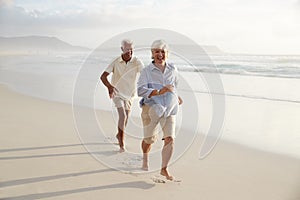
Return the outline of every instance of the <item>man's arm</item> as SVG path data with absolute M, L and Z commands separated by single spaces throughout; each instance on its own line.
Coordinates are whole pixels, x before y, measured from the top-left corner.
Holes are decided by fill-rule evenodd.
M 113 98 L 114 94 L 115 96 L 116 89 L 115 87 L 111 85 L 109 81 L 108 82 L 107 77 L 109 74 L 108 72 L 104 71 L 101 76 L 100 78 L 102 82 L 107 88 L 109 93 L 109 97 L 112 98 Z

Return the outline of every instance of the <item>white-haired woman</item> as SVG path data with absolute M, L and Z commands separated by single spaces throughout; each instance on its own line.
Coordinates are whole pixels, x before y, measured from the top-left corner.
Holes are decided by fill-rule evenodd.
M 143 162 L 142 167 L 144 170 L 148 170 L 148 159 L 151 146 L 157 139 L 158 131 L 158 125 L 160 123 L 163 133 L 164 146 L 162 150 L 162 160 L 161 175 L 165 176 L 169 180 L 173 180 L 173 176 L 170 175 L 167 168 L 173 153 L 174 146 L 176 115 L 178 110 L 178 106 L 182 103 L 182 99 L 177 94 L 176 89 L 178 82 L 178 74 L 177 70 L 174 66 L 166 61 L 168 57 L 168 46 L 164 40 L 157 40 L 152 43 L 151 50 L 153 61 L 146 67 L 142 71 L 138 83 L 138 95 L 143 97 L 140 103 L 142 108 L 141 118 L 142 116 L 144 136 L 142 143 L 143 157 Z

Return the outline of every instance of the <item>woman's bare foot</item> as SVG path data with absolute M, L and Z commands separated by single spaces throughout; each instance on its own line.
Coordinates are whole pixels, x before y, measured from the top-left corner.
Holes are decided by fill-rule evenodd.
M 143 159 L 142 170 L 147 171 L 149 170 L 148 162 L 148 158 L 147 155 L 144 155 Z
M 161 175 L 166 177 L 167 180 L 173 181 L 174 179 L 174 177 L 169 174 L 166 168 L 162 168 L 160 173 Z
M 142 170 L 147 171 L 149 170 L 148 161 L 144 159 L 143 158 Z

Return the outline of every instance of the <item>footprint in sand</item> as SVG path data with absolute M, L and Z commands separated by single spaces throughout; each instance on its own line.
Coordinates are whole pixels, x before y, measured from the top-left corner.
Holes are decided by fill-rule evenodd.
M 176 179 L 171 180 L 167 180 L 165 177 L 161 176 L 154 176 L 156 177 L 151 177 L 152 181 L 156 183 L 166 183 L 168 181 L 170 182 L 174 182 L 179 183 L 183 181 Z

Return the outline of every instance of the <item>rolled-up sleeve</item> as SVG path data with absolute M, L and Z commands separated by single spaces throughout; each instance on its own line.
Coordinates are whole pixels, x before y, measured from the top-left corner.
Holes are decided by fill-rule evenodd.
M 147 77 L 148 77 L 147 74 L 147 68 L 143 68 L 141 72 L 140 76 L 137 83 L 137 90 L 138 96 L 142 97 L 147 99 L 153 90 L 153 88 L 149 88 L 148 85 L 149 81 Z

